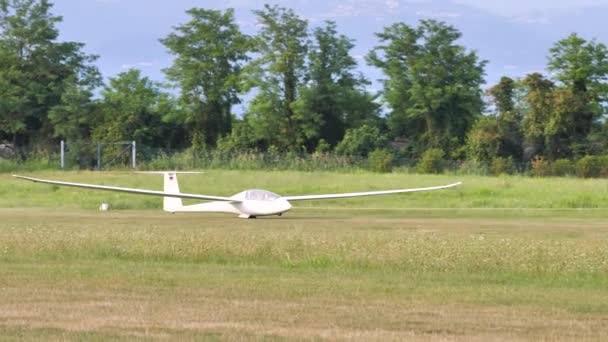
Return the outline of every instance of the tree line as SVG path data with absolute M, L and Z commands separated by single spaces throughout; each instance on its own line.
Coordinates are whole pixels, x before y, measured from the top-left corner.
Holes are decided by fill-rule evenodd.
M 52 13 L 52 3 L 47 0 L 0 0 L 0 140 L 44 149 L 62 139 L 72 142 L 95 141 L 112 142 L 132 140 L 151 147 L 236 152 L 243 151 L 314 152 L 365 156 L 375 151 L 406 158 L 436 158 L 480 161 L 484 162 L 575 159 L 605 153 L 608 140 L 608 125 L 605 120 L 608 89 L 608 53 L 604 44 L 573 34 L 555 43 L 548 53 L 547 74 L 533 73 L 519 79 L 505 77 L 484 91 L 485 62 L 475 51 L 458 43 L 461 33 L 457 28 L 437 20 L 421 20 L 415 25 L 395 23 L 376 33 L 377 44 L 365 57 L 366 63 L 383 71 L 382 89 L 378 94 L 367 91 L 371 81 L 357 71 L 357 60 L 352 56 L 355 40 L 339 33 L 335 23 L 330 20 L 315 28 L 290 8 L 267 5 L 253 12 L 258 22 L 256 35 L 243 34 L 231 10 L 189 9 L 187 22 L 178 24 L 161 42 L 174 57 L 172 65 L 164 70 L 168 84 L 152 81 L 135 68 L 104 81 L 94 62 L 99 57 L 85 53 L 83 42 L 59 42 L 57 25 L 63 18 Z M 236 116 L 232 108 L 248 97 L 244 113 Z

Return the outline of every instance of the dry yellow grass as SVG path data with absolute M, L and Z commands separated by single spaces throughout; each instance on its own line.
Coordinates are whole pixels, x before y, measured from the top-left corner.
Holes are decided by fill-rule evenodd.
M 605 216 L 595 211 L 521 212 L 517 215 L 495 212 L 406 211 L 323 211 L 297 210 L 280 219 L 239 220 L 225 215 L 170 215 L 155 211 L 98 212 L 38 209 L 0 209 L 0 334 L 6 339 L 20 340 L 191 339 L 248 339 L 411 340 L 608 340 L 608 229 Z
M 261 338 L 271 337 L 293 339 L 368 340 L 463 340 L 472 341 L 517 340 L 605 340 L 608 336 L 605 320 L 582 314 L 573 315 L 562 311 L 549 312 L 529 307 L 487 306 L 453 304 L 435 305 L 417 301 L 355 300 L 262 300 L 254 298 L 225 298 L 220 293 L 211 293 L 205 290 L 180 291 L 176 294 L 159 294 L 154 291 L 92 291 L 86 288 L 65 289 L 33 288 L 27 287 L 19 289 L 10 289 L 4 294 L 13 297 L 12 301 L 3 298 L 0 320 L 6 328 L 25 327 L 29 329 L 54 328 L 77 337 L 79 333 L 93 332 L 128 338 L 167 338 L 204 336 L 205 333 L 216 334 L 228 339 Z

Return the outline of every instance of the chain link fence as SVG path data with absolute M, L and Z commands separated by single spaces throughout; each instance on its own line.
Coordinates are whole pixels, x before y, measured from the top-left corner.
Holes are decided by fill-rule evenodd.
M 374 170 L 369 158 L 361 156 L 344 156 L 331 153 L 257 152 L 226 152 L 218 150 L 210 150 L 196 151 L 192 149 L 179 150 L 156 148 L 139 145 L 135 146 L 132 142 L 121 142 L 117 143 L 84 143 L 74 144 L 66 143 L 63 149 L 63 164 L 62 160 L 62 148 L 58 145 L 42 151 L 29 147 L 19 147 L 11 158 L 0 157 L 0 171 L 9 172 L 16 170 L 52 170 L 65 169 L 118 170 L 126 169 L 153 170 L 229 169 L 240 170 L 288 170 L 311 171 L 341 171 Z M 497 167 L 496 163 L 461 160 L 437 160 L 434 169 L 426 172 L 462 174 L 493 175 L 502 173 L 527 175 L 532 173 L 532 163 L 515 163 L 510 160 L 507 166 Z M 417 173 L 420 160 L 394 156 L 390 161 L 390 169 L 394 172 Z

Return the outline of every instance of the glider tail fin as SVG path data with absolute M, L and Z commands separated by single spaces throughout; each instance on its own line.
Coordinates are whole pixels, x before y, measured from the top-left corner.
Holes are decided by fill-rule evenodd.
M 162 171 L 156 172 L 139 172 L 137 173 L 154 174 L 162 174 L 164 179 L 164 186 L 163 191 L 167 193 L 175 194 L 179 194 L 180 190 L 177 177 L 178 174 L 196 174 L 202 172 L 189 172 L 167 171 Z M 163 197 L 163 210 L 169 212 L 173 213 L 180 210 L 183 206 L 182 199 L 180 198 L 168 197 Z
M 178 183 L 177 174 L 172 172 L 163 172 L 164 180 L 164 192 L 175 194 L 180 193 L 179 185 Z M 183 206 L 181 198 L 163 197 L 163 211 L 174 212 L 178 210 Z

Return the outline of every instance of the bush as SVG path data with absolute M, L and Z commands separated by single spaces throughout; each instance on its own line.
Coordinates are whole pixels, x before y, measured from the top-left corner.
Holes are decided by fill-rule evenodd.
M 577 176 L 584 178 L 588 178 L 599 177 L 601 170 L 601 158 L 594 156 L 585 156 L 577 161 L 576 166 L 576 172 Z
M 393 157 L 392 153 L 385 149 L 377 149 L 370 153 L 368 157 L 369 169 L 375 172 L 387 173 L 392 171 L 392 167 Z
M 533 176 L 540 177 L 545 177 L 549 175 L 550 173 L 550 166 L 549 162 L 544 159 L 544 158 L 540 156 L 536 156 L 533 160 L 532 158 L 531 165 L 532 169 L 531 171 Z
M 381 133 L 377 127 L 366 125 L 364 125 L 355 129 L 348 129 L 342 141 L 336 146 L 335 151 L 338 155 L 347 155 L 366 156 L 374 150 L 384 148 L 388 141 L 387 137 Z
M 575 174 L 575 167 L 573 162 L 567 159 L 558 159 L 551 164 L 551 175 L 556 176 L 562 177 L 565 176 L 570 176 Z
M 512 157 L 505 158 L 501 157 L 496 157 L 492 162 L 492 171 L 494 175 L 498 176 L 504 174 L 510 174 L 508 175 L 514 174 L 516 170 Z
M 432 148 L 424 152 L 417 166 L 417 172 L 422 173 L 441 173 L 443 170 L 443 158 L 445 154 L 443 150 L 436 148 Z
M 490 174 L 489 166 L 487 162 L 483 162 L 472 160 L 464 160 L 460 165 L 457 171 L 458 174 L 469 175 L 486 175 Z
M 501 142 L 501 136 L 499 127 L 495 117 L 489 116 L 482 116 L 473 126 L 468 133 L 465 148 L 468 159 L 488 162 L 494 159 L 499 153 Z
M 608 177 L 608 156 L 603 156 L 598 158 L 600 158 L 600 177 Z

